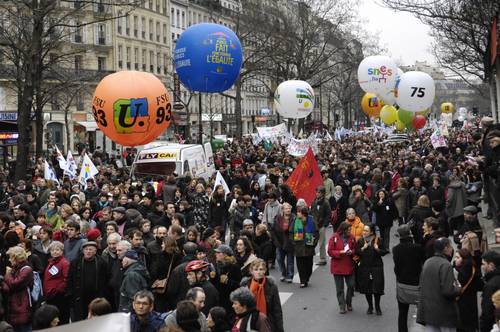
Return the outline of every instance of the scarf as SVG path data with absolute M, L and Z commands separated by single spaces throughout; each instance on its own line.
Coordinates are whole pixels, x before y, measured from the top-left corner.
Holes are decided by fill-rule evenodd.
M 250 290 L 253 294 L 255 297 L 256 303 L 256 307 L 259 312 L 265 314 L 267 317 L 267 306 L 265 296 L 265 291 L 266 277 L 264 277 L 261 283 L 257 281 L 252 278 L 250 285 Z
M 307 223 L 305 229 L 301 219 L 297 218 L 295 219 L 293 233 L 293 240 L 296 241 L 304 241 L 306 245 L 313 245 L 314 239 L 314 224 L 312 219 L 309 215 L 307 218 Z
M 57 213 L 57 209 L 47 209 L 46 212 L 48 218 L 50 218 L 56 214 Z
M 342 192 L 339 196 L 336 192 L 335 192 L 333 195 L 337 203 L 343 196 Z

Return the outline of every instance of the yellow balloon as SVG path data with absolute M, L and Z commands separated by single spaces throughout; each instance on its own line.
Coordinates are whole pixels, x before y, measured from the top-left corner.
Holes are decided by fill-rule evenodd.
M 449 102 L 446 102 L 441 104 L 441 112 L 446 114 L 449 113 L 453 113 L 454 111 L 454 106 L 453 104 Z
M 406 125 L 402 122 L 399 120 L 398 119 L 395 123 L 395 126 L 398 131 L 404 131 L 406 129 Z
M 381 109 L 380 113 L 380 117 L 383 122 L 388 125 L 392 124 L 398 119 L 397 115 L 397 111 L 395 107 L 390 105 L 386 105 Z
M 376 94 L 370 93 L 366 93 L 363 97 L 361 101 L 361 105 L 363 112 L 367 115 L 372 118 L 377 117 L 380 115 L 380 111 L 385 104 L 384 103 Z

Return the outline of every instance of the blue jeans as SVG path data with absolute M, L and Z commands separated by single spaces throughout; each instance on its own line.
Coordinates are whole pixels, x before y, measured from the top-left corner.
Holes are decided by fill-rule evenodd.
M 290 253 L 288 253 L 284 250 L 280 248 L 277 248 L 277 259 L 278 263 L 281 273 L 282 277 L 284 277 L 288 279 L 293 279 L 294 273 L 294 255 Z M 285 261 L 285 256 L 286 258 L 286 264 Z

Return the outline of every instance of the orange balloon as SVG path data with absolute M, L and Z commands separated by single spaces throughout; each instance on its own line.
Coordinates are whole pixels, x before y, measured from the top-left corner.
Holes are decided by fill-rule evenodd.
M 367 115 L 372 118 L 378 117 L 380 116 L 380 112 L 382 108 L 385 104 L 376 94 L 370 93 L 366 93 L 363 97 L 361 101 L 361 105 L 363 112 Z
M 172 107 L 170 94 L 160 80 L 150 73 L 134 71 L 122 71 L 105 76 L 97 86 L 92 101 L 92 109 L 95 121 L 102 132 L 113 141 L 124 146 L 134 146 L 147 144 L 157 138 L 169 125 L 172 118 Z

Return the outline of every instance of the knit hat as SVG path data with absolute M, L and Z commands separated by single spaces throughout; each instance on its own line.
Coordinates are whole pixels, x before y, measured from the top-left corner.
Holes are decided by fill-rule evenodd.
M 138 253 L 134 250 L 127 250 L 124 255 L 124 257 L 134 260 L 138 260 Z
M 101 232 L 96 228 L 92 228 L 94 229 L 90 229 L 87 233 L 87 239 L 90 241 L 94 241 L 101 237 Z
M 215 233 L 214 229 L 210 228 L 207 228 L 203 233 L 201 239 L 203 241 L 205 240 L 214 234 L 215 234 Z

